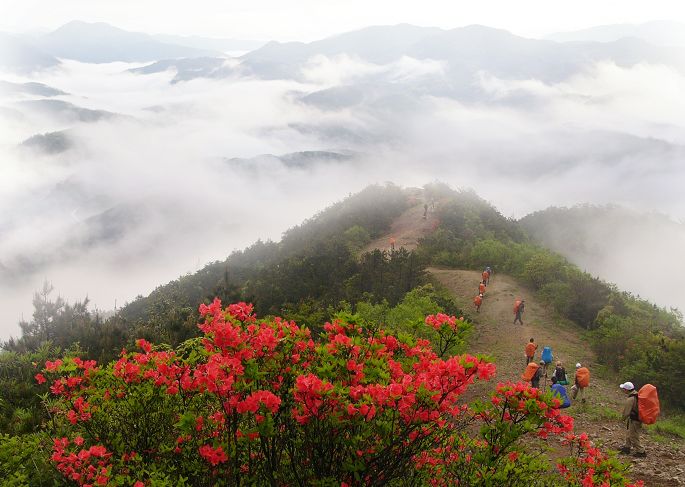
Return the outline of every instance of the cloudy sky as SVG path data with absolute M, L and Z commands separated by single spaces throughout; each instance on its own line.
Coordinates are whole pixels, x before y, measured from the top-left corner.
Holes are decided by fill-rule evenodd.
M 388 181 L 414 187 L 436 180 L 474 189 L 507 216 L 520 217 L 550 205 L 617 204 L 642 212 L 660 211 L 676 222 L 685 222 L 685 117 L 685 63 L 664 48 L 620 44 L 600 54 L 517 40 L 496 32 L 479 29 L 456 33 L 483 50 L 459 52 L 453 57 L 441 47 L 462 45 L 449 37 L 381 62 L 340 48 L 339 52 L 300 57 L 275 52 L 275 59 L 289 65 L 289 74 L 277 77 L 246 68 L 235 59 L 223 61 L 221 76 L 205 76 L 190 68 L 185 81 L 175 82 L 183 70 L 170 69 L 144 74 L 129 71 L 144 64 L 118 63 L 89 64 L 66 59 L 57 67 L 32 73 L 0 72 L 0 81 L 39 82 L 63 91 L 52 98 L 0 90 L 0 337 L 18 334 L 17 320 L 31 315 L 31 294 L 47 278 L 69 301 L 89 296 L 92 304 L 106 311 L 152 289 L 260 239 L 278 239 L 283 231 L 366 185 Z M 482 2 L 446 7 L 447 2 L 399 2 L 261 1 L 245 2 L 195 1 L 192 10 L 169 1 L 1 1 L 0 30 L 18 32 L 50 30 L 72 20 L 103 21 L 119 27 L 151 33 L 186 34 L 250 39 L 309 40 L 375 24 L 408 23 L 449 28 L 478 23 L 532 36 L 602 24 L 685 18 L 674 2 L 576 2 L 565 7 L 547 2 Z M 587 269 L 665 306 L 685 306 L 685 260 L 679 256 L 679 242 L 685 241 L 682 224 L 670 238 L 651 238 L 642 242 L 631 233 L 629 246 L 612 241 L 613 265 Z M 296 168 L 262 155 L 294 153 L 300 151 L 327 151 L 354 156 L 343 163 L 324 158 Z M 27 147 L 26 140 L 68 140 L 68 150 L 51 153 Z M 654 277 L 666 266 L 677 276 L 665 292 Z M 96 121 L 79 120 L 79 116 L 102 117 Z M 498 54 L 515 44 L 510 56 Z
M 161 0 L 1 0 L 0 29 L 12 32 L 54 29 L 71 20 L 103 21 L 128 29 L 146 32 L 243 38 L 309 41 L 337 33 L 377 24 L 407 23 L 448 28 L 472 24 L 481 24 L 506 29 L 523 36 L 537 37 L 560 31 L 580 29 L 596 25 L 620 23 L 639 23 L 654 19 L 685 21 L 685 4 L 672 0 L 653 0 L 649 2 L 638 0 L 578 0 L 571 2 L 551 2 L 547 0 L 485 0 L 476 2 L 433 0 L 416 1 L 410 0 L 292 0 L 197 0 L 192 2 Z

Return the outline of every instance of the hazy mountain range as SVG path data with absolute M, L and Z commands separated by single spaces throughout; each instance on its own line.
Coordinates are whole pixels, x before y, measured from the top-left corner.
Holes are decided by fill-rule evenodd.
M 488 98 L 475 79 L 481 73 L 504 79 L 521 80 L 534 79 L 549 83 L 559 82 L 581 73 L 591 64 L 597 62 L 612 62 L 621 67 L 631 67 L 643 63 L 671 66 L 685 73 L 685 50 L 677 47 L 656 46 L 638 38 L 624 38 L 609 42 L 573 42 L 565 43 L 519 37 L 506 31 L 477 25 L 448 30 L 403 24 L 392 26 L 375 26 L 309 43 L 291 42 L 287 43 L 271 42 L 240 57 L 239 62 L 228 65 L 220 58 L 165 60 L 131 71 L 140 74 L 160 73 L 172 69 L 176 71 L 174 82 L 203 78 L 253 77 L 269 80 L 277 79 L 308 80 L 327 67 L 317 65 L 317 61 L 324 59 L 351 63 L 353 68 L 361 68 L 364 76 L 351 79 L 332 90 L 309 95 L 305 101 L 323 107 L 349 106 L 359 99 L 359 90 L 392 93 L 400 86 L 411 91 L 411 96 L 424 94 L 468 100 Z M 412 59 L 424 63 L 426 70 L 421 76 L 408 75 L 402 70 Z M 385 66 L 377 70 L 372 66 Z
M 79 21 L 72 21 L 47 34 L 41 35 L 17 35 L 0 33 L 0 67 L 22 72 L 27 72 L 58 66 L 59 58 L 70 59 L 89 63 L 128 62 L 148 62 L 163 59 L 183 58 L 207 56 L 223 56 L 226 51 L 246 51 L 259 47 L 264 42 L 235 39 L 219 39 L 194 36 L 152 35 L 124 30 L 102 22 L 90 23 Z
M 617 24 L 597 26 L 586 29 L 576 31 L 556 33 L 548 36 L 548 39 L 561 42 L 610 42 L 629 37 L 641 39 L 656 45 L 685 47 L 685 24 L 672 21 L 653 21 L 640 24 Z

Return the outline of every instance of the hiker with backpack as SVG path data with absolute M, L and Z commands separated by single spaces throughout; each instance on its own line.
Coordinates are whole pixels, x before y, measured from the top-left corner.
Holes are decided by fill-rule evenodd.
M 563 402 L 557 408 L 561 409 L 570 407 L 571 403 L 566 391 L 565 387 L 559 383 L 555 376 L 552 376 L 551 380 L 552 384 L 550 387 L 553 395 L 561 400 Z
M 633 455 L 637 457 L 645 457 L 646 453 L 640 443 L 640 436 L 642 428 L 642 424 L 650 425 L 655 423 L 660 412 L 660 406 L 656 387 L 651 384 L 645 384 L 637 392 L 632 382 L 625 382 L 619 386 L 626 396 L 622 413 L 622 419 L 626 421 L 627 432 L 625 445 L 618 450 L 622 453 L 629 454 L 634 449 Z
M 537 345 L 534 341 L 534 338 L 530 338 L 530 339 L 529 343 L 525 345 L 526 364 L 528 364 L 534 360 L 534 356 L 538 346 Z
M 537 387 L 535 382 L 536 380 L 539 386 L 539 371 L 540 367 L 536 362 L 532 361 L 528 363 L 524 372 L 521 377 L 524 382 L 530 382 L 533 387 Z
M 486 266 L 485 271 L 488 272 L 488 279 L 486 284 L 489 284 L 489 280 L 492 276 L 493 275 L 493 271 L 491 267 L 490 266 Z
M 633 455 L 637 457 L 645 457 L 646 453 L 640 442 L 640 435 L 642 428 L 642 424 L 639 419 L 638 402 L 638 394 L 632 382 L 626 382 L 618 386 L 625 392 L 626 397 L 622 414 L 622 419 L 626 421 L 627 432 L 625 445 L 618 450 L 622 453 L 629 454 L 634 449 Z
M 479 283 L 479 294 L 484 295 L 486 289 L 486 285 L 485 281 L 483 281 Z
M 568 385 L 568 382 L 565 369 L 561 361 L 557 361 L 555 369 L 552 376 L 554 378 L 556 378 L 557 383 L 561 385 Z
M 521 299 L 517 299 L 514 304 L 514 312 L 515 316 L 513 324 L 517 324 L 516 323 L 518 320 L 522 326 L 523 324 L 522 319 L 522 315 L 524 311 L 525 305 L 525 301 Z
M 580 397 L 581 398 L 581 402 L 585 402 L 584 392 L 587 387 L 589 387 L 590 379 L 590 373 L 588 368 L 583 367 L 581 363 L 576 363 L 576 371 L 574 380 L 574 384 L 571 389 L 572 391 L 572 398 L 575 400 Z
M 483 301 L 483 295 L 481 294 L 477 295 L 479 296 L 474 297 L 474 301 L 473 299 L 474 304 L 476 307 L 476 311 L 479 312 L 481 306 Z
M 482 276 L 482 280 L 483 284 L 488 285 L 489 281 L 490 274 L 487 269 L 483 271 Z
M 544 362 L 540 361 L 539 365 L 536 371 L 531 380 L 531 385 L 536 388 L 539 388 L 540 381 L 543 376 L 543 372 Z
M 545 374 L 546 374 L 548 366 L 552 363 L 553 359 L 552 348 L 548 346 L 544 346 L 541 355 L 541 359 L 544 364 Z

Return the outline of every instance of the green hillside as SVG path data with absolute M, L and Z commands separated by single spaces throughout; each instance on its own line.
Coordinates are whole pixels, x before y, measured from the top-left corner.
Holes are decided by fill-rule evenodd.
M 261 317 L 281 316 L 306 328 L 314 340 L 335 339 L 322 324 L 337 317 L 345 322 L 363 324 L 372 334 L 384 329 L 410 344 L 421 338 L 435 345 L 442 358 L 466 351 L 471 328 L 469 313 L 460 307 L 452 294 L 434 283 L 425 270 L 430 266 L 479 271 L 489 264 L 497 273 L 511 276 L 590 344 L 609 377 L 628 377 L 637 384 L 651 382 L 659 388 L 664 408 L 671 411 L 685 411 L 685 380 L 679 372 L 685 365 L 685 339 L 681 314 L 657 307 L 581 270 L 560 255 L 537 244 L 523 223 L 503 217 L 494 207 L 470 191 L 455 191 L 442 184 L 427 184 L 421 191 L 388 185 L 370 187 L 326 209 L 284 234 L 280 242 L 257 242 L 246 249 L 155 289 L 149 296 L 137 298 L 106 320 L 88 311 L 87 301 L 71 304 L 53 298 L 49 286 L 35 295 L 35 314 L 30 322 L 22 323 L 23 337 L 6 343 L 0 357 L 0 434 L 14 435 L 0 438 L 0 459 L 21 440 L 40 456 L 45 454 L 46 425 L 53 420 L 46 406 L 48 386 L 36 387 L 33 378 L 37 365 L 60 357 L 71 364 L 75 357 L 95 359 L 104 364 L 117 358 L 122 348 L 135 349 L 138 338 L 164 345 L 158 350 L 174 350 L 192 367 L 205 354 L 197 338 L 207 332 L 196 325 L 203 322 L 202 312 L 217 297 L 225 304 L 243 301 L 254 304 L 254 312 Z M 426 328 L 424 316 L 441 313 L 465 318 L 454 335 L 442 324 Z M 168 398 L 135 389 L 173 416 Z M 384 242 L 394 238 L 415 239 L 407 248 L 390 249 Z M 50 482 L 55 473 L 37 467 L 33 481 Z M 317 373 L 331 375 L 330 381 L 339 380 L 335 367 L 321 363 Z M 532 482 L 526 475 L 542 475 L 547 467 L 537 466 L 523 476 L 520 482 Z M 379 369 L 377 379 L 389 376 Z M 283 326 L 276 318 L 272 326 Z M 71 365 L 70 373 L 81 366 Z

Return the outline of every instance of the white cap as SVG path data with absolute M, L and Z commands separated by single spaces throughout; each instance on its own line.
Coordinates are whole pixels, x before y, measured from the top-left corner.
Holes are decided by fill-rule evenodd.
M 574 367 L 579 368 L 581 367 L 581 363 L 576 363 L 576 366 Z
M 626 382 L 618 386 L 622 389 L 630 391 L 634 390 L 634 386 L 632 382 Z

